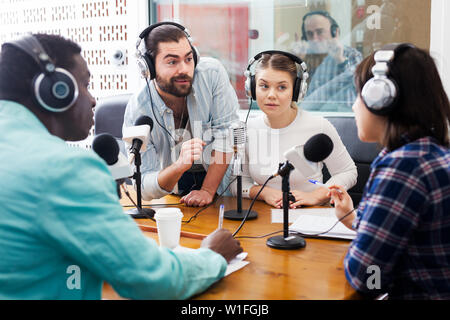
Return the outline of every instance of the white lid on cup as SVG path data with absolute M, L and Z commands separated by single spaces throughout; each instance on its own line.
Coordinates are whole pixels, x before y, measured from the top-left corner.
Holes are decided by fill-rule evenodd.
M 175 218 L 182 218 L 183 216 L 183 214 L 179 208 L 159 208 L 161 209 L 156 209 L 155 212 L 156 212 L 154 216 L 155 220 L 171 220 Z

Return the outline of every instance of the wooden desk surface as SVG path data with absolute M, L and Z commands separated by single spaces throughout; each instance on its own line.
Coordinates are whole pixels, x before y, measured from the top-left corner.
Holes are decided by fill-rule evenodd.
M 247 260 L 250 264 L 226 277 L 212 286 L 205 292 L 193 298 L 196 299 L 207 299 L 228 300 L 241 299 L 245 300 L 262 299 L 276 300 L 281 299 L 291 300 L 304 299 L 356 299 L 358 295 L 345 279 L 343 267 L 343 261 L 349 245 L 350 241 L 306 238 L 306 248 L 295 250 L 279 250 L 270 248 L 266 244 L 267 237 L 258 239 L 239 238 L 244 249 L 248 254 Z M 219 205 L 223 203 L 226 209 L 236 209 L 236 198 L 224 197 L 218 199 L 214 205 L 201 212 L 196 219 L 192 220 L 189 224 L 182 223 L 182 232 L 206 235 L 217 229 Z M 247 221 L 237 236 L 259 236 L 282 230 L 282 224 L 271 224 L 271 208 L 263 202 L 257 201 L 252 209 L 258 212 L 258 219 Z M 193 238 L 182 236 L 180 241 L 181 245 L 193 248 L 199 247 L 201 240 Z M 143 229 L 147 227 L 154 229 L 156 223 L 148 219 L 135 219 L 136 223 Z M 224 219 L 223 227 L 233 232 L 237 229 L 241 222 Z M 183 220 L 187 220 L 201 208 L 180 207 L 184 215 Z M 173 196 L 168 196 L 161 199 L 151 201 L 151 203 L 178 203 L 180 198 Z M 107 284 L 103 293 L 104 298 L 119 298 Z M 148 236 L 154 238 L 157 242 L 157 234 L 153 232 L 143 232 Z M 250 201 L 244 198 L 243 203 L 244 210 L 249 207 Z M 123 199 L 121 204 L 130 204 L 127 200 Z

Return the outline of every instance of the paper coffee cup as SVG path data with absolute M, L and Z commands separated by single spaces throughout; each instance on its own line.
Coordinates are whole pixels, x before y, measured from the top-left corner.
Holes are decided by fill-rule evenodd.
M 157 209 L 154 217 L 156 221 L 157 225 L 159 242 L 160 246 L 169 248 L 173 249 L 179 245 L 180 234 L 181 230 L 181 223 L 183 215 L 179 208 L 163 208 L 161 209 Z

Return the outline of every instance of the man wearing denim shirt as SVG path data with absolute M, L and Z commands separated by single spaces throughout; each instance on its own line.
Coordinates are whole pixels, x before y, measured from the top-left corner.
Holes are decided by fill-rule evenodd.
M 302 31 L 302 41 L 293 43 L 292 51 L 307 63 L 310 76 L 307 94 L 301 103 L 302 108 L 306 110 L 329 112 L 327 111 L 351 112 L 351 108 L 356 97 L 353 81 L 353 73 L 357 65 L 362 59 L 362 54 L 356 49 L 343 45 L 340 38 L 340 28 L 335 19 L 331 17 L 328 11 L 311 11 L 303 17 L 301 29 Z
M 224 67 L 216 59 L 196 56 L 195 48 L 191 44 L 183 27 L 170 23 L 162 23 L 145 35 L 145 49 L 154 64 L 155 73 L 154 80 L 149 82 L 135 95 L 131 98 L 127 106 L 124 118 L 124 128 L 133 125 L 137 118 L 143 115 L 151 117 L 154 123 L 147 149 L 142 155 L 142 197 L 147 200 L 162 197 L 170 193 L 182 194 L 181 202 L 189 206 L 204 206 L 212 202 L 215 194 L 224 192 L 229 182 L 230 176 L 229 160 L 233 152 L 231 142 L 228 138 L 230 124 L 238 119 L 238 100 Z

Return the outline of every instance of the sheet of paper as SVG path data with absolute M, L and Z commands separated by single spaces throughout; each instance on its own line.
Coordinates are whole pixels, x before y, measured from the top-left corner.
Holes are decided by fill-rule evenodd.
M 225 277 L 232 273 L 244 267 L 251 262 L 243 260 L 247 257 L 248 253 L 247 252 L 243 252 L 239 254 L 238 254 L 234 259 L 229 262 L 225 273 Z M 172 250 L 175 252 L 181 252 L 192 251 L 196 249 L 194 249 L 181 246 L 178 246 Z
M 347 239 L 354 239 L 356 236 L 356 232 L 349 229 L 344 225 L 341 222 L 337 223 L 338 220 L 334 213 L 334 209 L 330 208 L 332 209 L 325 212 L 315 212 L 317 213 L 310 212 L 303 214 L 302 213 L 289 228 L 291 230 L 300 232 L 306 235 L 317 236 L 329 237 Z M 331 227 L 332 229 L 328 231 Z
M 289 209 L 289 223 L 292 223 L 298 219 L 302 214 L 323 215 L 328 216 L 331 212 L 334 216 L 334 208 L 300 208 L 298 209 Z M 272 223 L 283 223 L 283 209 L 272 209 Z
M 225 276 L 227 276 L 232 273 L 244 267 L 248 264 L 249 264 L 249 261 L 244 261 L 248 254 L 247 252 L 242 252 L 229 262 L 225 273 Z

